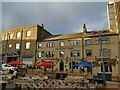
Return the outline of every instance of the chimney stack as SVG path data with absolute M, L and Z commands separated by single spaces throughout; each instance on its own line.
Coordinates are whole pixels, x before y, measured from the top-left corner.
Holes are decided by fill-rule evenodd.
M 83 33 L 87 33 L 86 23 L 85 25 L 84 23 L 83 28 Z
M 44 25 L 42 23 L 42 27 L 41 36 L 42 40 L 44 36 Z
M 42 27 L 44 30 L 44 25 L 42 23 Z

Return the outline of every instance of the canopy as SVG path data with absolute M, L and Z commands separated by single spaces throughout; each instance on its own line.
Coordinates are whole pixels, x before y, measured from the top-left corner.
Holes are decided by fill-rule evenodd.
M 86 67 L 92 68 L 96 67 L 91 64 L 87 62 L 86 62 L 83 61 L 79 63 L 74 65 L 76 67 Z
M 16 61 L 13 61 L 6 64 L 13 65 L 25 65 L 25 63 Z
M 34 65 L 37 66 L 54 66 L 56 65 L 48 62 L 41 62 L 37 64 Z

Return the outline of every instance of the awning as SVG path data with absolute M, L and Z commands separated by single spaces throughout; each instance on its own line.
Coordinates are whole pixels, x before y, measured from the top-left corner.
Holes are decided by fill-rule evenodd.
M 83 61 L 79 63 L 74 65 L 76 67 L 86 67 L 92 68 L 96 67 L 91 64 L 87 62 L 86 62 Z

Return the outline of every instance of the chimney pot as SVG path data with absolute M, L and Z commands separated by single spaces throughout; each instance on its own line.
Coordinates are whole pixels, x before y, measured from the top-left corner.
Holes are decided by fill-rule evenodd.
M 86 33 L 87 33 L 86 23 L 85 25 L 84 23 L 83 28 L 83 32 Z

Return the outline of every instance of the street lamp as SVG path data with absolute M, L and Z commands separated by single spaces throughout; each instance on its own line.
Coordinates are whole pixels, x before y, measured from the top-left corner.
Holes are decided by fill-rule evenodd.
M 97 34 L 99 35 L 100 45 L 100 53 L 102 65 L 102 72 L 103 70 L 102 76 L 104 83 L 105 87 L 106 85 L 106 81 L 105 68 L 103 57 L 103 53 L 102 44 L 102 31 L 95 31 L 92 33 Z

